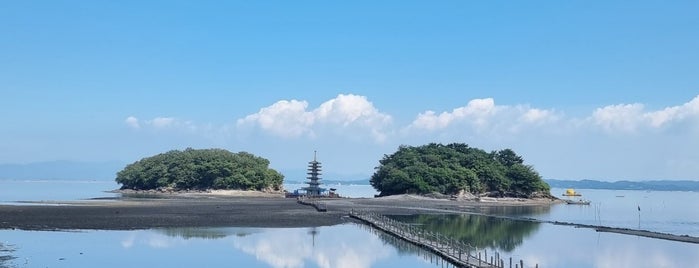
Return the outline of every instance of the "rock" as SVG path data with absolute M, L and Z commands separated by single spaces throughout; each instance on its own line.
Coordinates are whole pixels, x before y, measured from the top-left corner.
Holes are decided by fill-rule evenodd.
M 453 200 L 462 201 L 472 201 L 477 199 L 477 197 L 471 193 L 466 191 L 462 189 L 459 193 L 453 196 L 452 197 Z

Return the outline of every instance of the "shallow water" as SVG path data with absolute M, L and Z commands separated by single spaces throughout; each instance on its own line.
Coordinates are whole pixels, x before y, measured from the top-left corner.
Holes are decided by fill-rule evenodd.
M 582 193 L 582 198 L 592 201 L 591 205 L 559 205 L 552 207 L 549 213 L 530 215 L 534 218 L 548 220 L 559 221 L 648 230 L 683 235 L 699 236 L 699 206 L 694 205 L 699 201 L 699 192 L 652 191 L 606 190 L 576 189 Z M 564 189 L 552 189 L 552 193 L 557 194 L 563 193 Z
M 0 230 L 1 244 L 12 245 L 17 250 L 11 253 L 16 259 L 6 262 L 6 266 L 27 267 L 239 267 L 404 267 L 441 267 L 437 257 L 415 247 L 400 245 L 362 225 L 350 224 L 313 228 L 185 228 L 126 231 L 99 231 L 47 232 L 8 230 Z
M 462 241 L 487 252 L 491 256 L 497 251 L 509 265 L 510 256 L 516 264 L 521 260 L 528 266 L 551 267 L 695 267 L 699 260 L 699 245 L 693 244 L 610 233 L 599 233 L 591 229 L 540 223 L 506 220 L 474 215 L 413 215 L 411 216 L 392 216 L 392 218 Z
M 362 225 L 347 224 L 330 227 L 281 229 L 235 228 L 204 228 L 115 231 L 44 232 L 13 230 L 0 230 L 0 267 L 139 267 L 143 266 L 272 267 L 442 267 L 442 260 L 431 254 Z M 541 223 L 520 222 L 469 215 L 420 215 L 398 218 L 467 242 L 491 254 L 498 252 L 505 258 L 522 259 L 526 265 L 544 267 L 695 267 L 699 260 L 699 245 L 610 233 L 598 233 L 593 230 Z M 699 236 L 699 207 L 692 205 L 699 201 L 699 193 L 595 190 L 576 189 L 592 202 L 590 206 L 563 205 L 534 208 L 524 207 L 490 208 L 481 212 L 494 214 L 530 217 L 541 219 L 634 228 Z M 0 202 L 13 204 L 17 201 L 73 200 L 118 196 L 105 192 L 119 187 L 112 181 L 0 181 Z M 371 197 L 377 192 L 368 185 L 337 185 L 338 192 L 346 196 Z M 563 189 L 552 189 L 553 194 L 562 193 Z

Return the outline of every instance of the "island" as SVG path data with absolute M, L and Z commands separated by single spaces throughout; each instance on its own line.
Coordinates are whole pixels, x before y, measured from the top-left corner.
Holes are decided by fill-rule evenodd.
M 190 195 L 188 190 L 219 189 L 239 189 L 257 192 L 282 190 L 283 175 L 269 167 L 269 160 L 245 152 L 235 153 L 219 149 L 171 151 L 142 159 L 126 166 L 117 176 L 116 181 L 122 184 L 122 189 L 138 190 L 159 189 L 172 189 L 173 193 L 159 193 L 141 196 L 120 195 L 114 198 L 66 201 L 29 201 L 20 205 L 0 204 L 0 229 L 47 230 L 122 230 L 187 227 L 260 227 L 293 228 L 326 226 L 346 223 L 349 218 L 377 226 L 373 220 L 386 218 L 386 215 L 460 215 L 465 220 L 471 220 L 470 214 L 490 218 L 482 226 L 493 226 L 495 221 L 503 221 L 502 228 L 509 229 L 509 220 L 528 223 L 522 233 L 532 232 L 537 224 L 544 223 L 593 229 L 600 232 L 610 232 L 694 243 L 699 243 L 699 237 L 662 233 L 652 231 L 544 220 L 518 216 L 523 210 L 529 213 L 547 213 L 559 200 L 549 195 L 549 187 L 531 165 L 524 164 L 523 158 L 510 149 L 489 152 L 463 144 L 455 143 L 446 145 L 431 143 L 423 146 L 400 146 L 398 151 L 381 159 L 370 182 L 383 196 L 375 198 L 316 198 L 311 201 L 326 209 L 321 211 L 301 203 L 297 198 L 284 198 L 283 194 L 267 195 L 213 195 L 208 192 Z M 448 194 L 478 196 L 473 198 L 442 198 Z M 469 233 L 450 233 L 449 235 L 471 240 Z M 480 241 L 489 245 L 499 237 Z M 417 216 L 417 223 L 430 220 Z M 489 237 L 478 231 L 478 237 Z M 482 198 L 485 196 L 493 196 L 505 198 Z
M 380 192 L 380 196 L 384 196 L 400 194 L 413 194 L 472 195 L 481 196 L 531 198 L 541 197 L 550 198 L 550 187 L 541 177 L 531 165 L 525 165 L 523 158 L 510 149 L 489 152 L 460 143 L 443 144 L 432 143 L 422 146 L 400 146 L 397 152 L 390 155 L 385 155 L 370 180 L 371 185 Z
M 233 153 L 223 149 L 196 149 L 188 148 L 182 151 L 174 150 L 145 158 L 128 165 L 122 170 L 117 173 L 116 182 L 122 185 L 120 190 L 162 190 L 172 191 L 195 190 L 248 190 L 270 192 L 278 192 L 282 190 L 283 175 L 275 170 L 269 168 L 270 160 L 245 152 Z

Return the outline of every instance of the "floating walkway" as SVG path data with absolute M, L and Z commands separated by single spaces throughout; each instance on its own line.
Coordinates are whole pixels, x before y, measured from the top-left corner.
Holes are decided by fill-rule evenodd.
M 482 252 L 471 246 L 451 238 L 403 223 L 391 219 L 385 216 L 376 213 L 351 210 L 350 216 L 386 233 L 426 249 L 438 255 L 450 263 L 458 267 L 479 268 L 506 268 L 504 267 L 525 268 L 524 264 L 522 260 L 513 264 L 512 258 L 509 258 L 508 266 L 498 253 L 493 254 L 489 257 L 486 249 Z M 530 266 L 538 268 L 538 264 L 535 266 Z

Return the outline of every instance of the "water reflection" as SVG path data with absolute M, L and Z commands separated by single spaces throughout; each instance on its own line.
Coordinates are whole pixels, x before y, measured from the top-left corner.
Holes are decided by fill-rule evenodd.
M 371 267 L 378 261 L 389 257 L 392 253 L 390 248 L 384 246 L 382 242 L 374 237 L 363 235 L 360 231 L 350 225 L 346 225 L 333 228 L 310 228 L 306 230 L 292 229 L 273 229 L 251 236 L 238 238 L 234 242 L 234 247 L 246 253 L 254 256 L 259 260 L 273 267 L 307 267 L 311 265 L 319 267 Z
M 543 205 L 539 206 L 486 206 L 474 207 L 473 212 L 492 215 L 517 216 L 521 216 L 525 217 L 539 215 L 546 215 L 550 213 L 552 206 L 548 205 Z
M 13 248 L 2 243 L 0 243 L 0 268 L 7 268 L 11 267 L 9 264 L 9 262 L 17 258 L 12 255 L 12 253 L 14 250 Z
M 442 259 L 413 245 L 376 231 L 365 225 L 353 224 L 347 224 L 328 227 L 296 228 L 171 228 L 129 232 L 120 242 L 123 249 L 145 251 L 145 247 L 154 250 L 186 248 L 200 240 L 226 244 L 249 258 L 254 258 L 255 268 L 259 266 L 285 268 L 308 267 L 433 267 Z M 196 255 L 203 255 L 204 248 L 198 248 Z
M 258 228 L 190 228 L 185 227 L 181 228 L 172 228 L 154 229 L 154 231 L 161 233 L 167 236 L 180 238 L 187 239 L 219 239 L 231 236 L 235 236 L 242 237 L 250 235 L 256 233 L 262 232 L 262 230 Z
M 391 216 L 391 218 L 404 222 L 418 225 L 427 230 L 445 235 L 471 245 L 478 248 L 490 248 L 509 252 L 522 244 L 525 238 L 535 233 L 539 227 L 540 223 L 522 221 L 517 221 L 474 215 L 469 215 L 465 214 L 455 215 L 423 215 Z
M 261 228 L 184 228 L 126 231 L 47 232 L 12 230 L 0 230 L 0 267 L 69 267 L 73 268 L 88 267 L 277 267 L 399 267 L 404 268 L 427 267 L 449 267 L 450 265 L 428 252 L 364 225 L 346 224 L 335 226 L 312 228 L 271 229 Z M 471 216 L 464 218 L 455 218 L 451 224 L 440 223 L 447 219 L 432 219 L 416 217 L 412 222 L 422 222 L 423 227 L 436 222 L 436 228 L 451 234 L 462 234 L 465 238 L 473 232 L 490 236 L 490 245 L 517 232 L 519 246 L 506 255 L 516 260 L 523 259 L 526 265 L 539 264 L 539 267 L 695 267 L 699 260 L 699 245 L 607 233 L 598 233 L 590 229 L 582 229 L 546 224 L 538 224 L 523 228 L 514 228 L 501 223 L 477 220 Z M 469 230 L 460 226 L 474 222 L 481 225 L 492 225 L 488 230 L 480 227 Z

